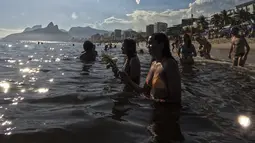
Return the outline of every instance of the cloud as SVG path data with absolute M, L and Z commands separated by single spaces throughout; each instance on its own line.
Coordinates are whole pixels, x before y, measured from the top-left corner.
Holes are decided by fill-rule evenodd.
M 19 33 L 23 31 L 23 29 L 8 29 L 0 28 L 0 36 L 1 38 L 13 33 Z
M 160 12 L 155 11 L 137 10 L 133 11 L 132 13 L 126 14 L 126 17 L 122 19 L 114 17 L 113 16 L 106 19 L 103 22 L 96 26 L 96 27 L 109 29 L 112 30 L 116 28 L 121 28 L 125 29 L 132 28 L 136 30 L 141 30 L 145 31 L 145 29 L 146 25 L 155 23 L 156 22 L 164 22 L 168 23 L 169 26 L 181 23 L 181 19 L 191 17 L 191 13 L 192 14 L 196 17 L 203 15 L 206 16 L 210 16 L 211 14 L 219 12 L 225 9 L 229 9 L 233 8 L 237 5 L 251 0 L 195 0 L 195 2 L 191 3 L 187 7 L 187 8 L 176 10 L 168 10 L 170 9 Z
M 71 18 L 75 20 L 76 19 L 79 17 L 77 15 L 74 11 L 71 16 Z
M 136 0 L 136 3 L 139 4 L 140 4 L 140 0 Z

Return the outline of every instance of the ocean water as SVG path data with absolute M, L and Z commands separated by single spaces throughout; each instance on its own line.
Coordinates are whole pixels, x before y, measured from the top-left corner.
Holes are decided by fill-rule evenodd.
M 122 93 L 123 87 L 120 80 L 114 78 L 112 71 L 100 62 L 100 55 L 95 63 L 82 63 L 78 58 L 82 50 L 81 44 L 65 43 L 54 42 L 41 45 L 34 43 L 0 43 L 0 143 L 47 143 L 51 142 L 58 143 L 71 142 L 76 143 L 80 142 L 85 143 L 147 143 L 152 142 L 167 143 L 173 140 L 191 143 L 240 143 L 255 142 L 255 129 L 252 122 L 255 118 L 255 78 L 253 60 L 244 68 L 232 68 L 230 62 L 223 58 L 228 51 L 212 51 L 213 55 L 218 60 L 204 60 L 196 57 L 196 64 L 192 69 L 180 68 L 182 75 L 182 95 L 183 103 L 180 111 L 165 105 L 158 105 L 147 99 L 128 93 Z M 150 65 L 150 56 L 146 53 L 139 55 L 142 67 L 142 82 L 143 84 Z M 115 49 L 109 50 L 109 54 L 118 57 L 118 64 L 120 68 L 123 64 L 124 57 L 121 53 L 120 46 Z M 241 115 L 249 117 L 251 124 L 247 127 L 241 126 L 245 121 L 239 121 Z M 99 46 L 95 49 L 101 54 L 103 47 Z

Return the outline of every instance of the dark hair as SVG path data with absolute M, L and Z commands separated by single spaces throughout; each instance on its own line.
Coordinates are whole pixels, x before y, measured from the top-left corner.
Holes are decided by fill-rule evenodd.
M 162 51 L 162 56 L 165 58 L 172 58 L 174 59 L 171 53 L 170 48 L 170 44 L 167 36 L 163 33 L 154 33 L 151 38 L 155 40 L 155 42 L 156 40 L 158 44 L 163 43 L 164 45 L 164 47 Z
M 137 51 L 136 50 L 136 44 L 135 40 L 131 39 L 125 39 L 123 43 L 124 47 L 125 45 L 127 49 L 127 53 L 126 53 L 128 58 L 130 58 L 136 55 Z
M 239 33 L 239 28 L 237 27 L 232 27 L 231 30 L 231 34 L 235 36 L 237 36 Z
M 85 41 L 83 45 L 84 50 L 87 51 L 92 51 L 93 47 L 94 49 L 94 44 L 90 41 Z
M 184 34 L 184 44 L 187 44 L 188 48 L 191 48 L 192 44 L 191 38 L 188 34 Z

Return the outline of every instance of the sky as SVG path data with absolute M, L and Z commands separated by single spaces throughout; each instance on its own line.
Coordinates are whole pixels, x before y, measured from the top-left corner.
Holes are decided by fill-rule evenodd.
M 35 25 L 43 25 L 44 28 L 48 23 L 52 22 L 58 25 L 60 29 L 68 30 L 72 27 L 79 26 L 90 26 L 94 28 L 107 30 L 122 29 L 133 29 L 139 31 L 145 31 L 146 24 L 152 24 L 156 22 L 166 22 L 169 26 L 180 23 L 182 18 L 189 18 L 192 12 L 196 16 L 204 15 L 207 16 L 225 9 L 234 8 L 235 5 L 246 2 L 251 0 L 42 0 L 0 0 L 0 16 L 1 20 L 0 25 L 0 37 L 3 37 L 9 34 L 21 32 L 27 27 L 31 27 Z

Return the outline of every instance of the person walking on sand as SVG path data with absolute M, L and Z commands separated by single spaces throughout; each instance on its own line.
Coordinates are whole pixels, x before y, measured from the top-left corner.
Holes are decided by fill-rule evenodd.
M 198 37 L 197 36 L 196 41 L 200 44 L 199 51 L 201 57 L 206 57 L 204 58 L 210 59 L 211 58 L 210 53 L 212 45 L 211 44 L 205 37 L 201 38 L 202 37 Z
M 231 30 L 231 37 L 232 35 L 231 42 L 231 46 L 228 57 L 233 60 L 233 66 L 244 66 L 247 59 L 248 54 L 250 50 L 250 47 L 245 38 L 239 34 L 239 28 L 237 27 L 233 27 Z

